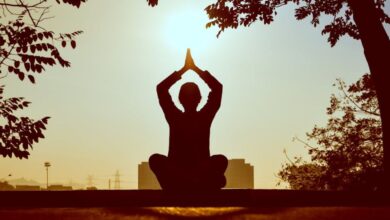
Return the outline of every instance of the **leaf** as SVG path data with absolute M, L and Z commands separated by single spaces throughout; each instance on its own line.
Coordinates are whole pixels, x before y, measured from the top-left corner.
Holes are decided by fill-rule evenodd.
M 76 31 L 71 34 L 72 36 L 76 36 L 81 34 L 84 32 L 82 31 L 78 30 L 80 31 Z
M 20 61 L 15 61 L 14 64 L 14 65 L 17 69 L 20 65 Z
M 55 49 L 53 45 L 48 43 L 46 44 L 48 48 L 49 49 L 51 50 Z
M 9 73 L 13 72 L 14 68 L 15 67 L 9 66 L 8 67 L 8 72 L 11 72 Z
M 48 119 L 50 119 L 50 117 L 44 117 L 42 120 L 44 124 L 47 124 L 48 123 Z
M 24 63 L 24 66 L 27 72 L 30 70 L 30 64 L 28 63 Z
M 42 45 L 41 44 L 37 44 L 36 47 L 38 51 L 41 51 L 42 49 Z
M 6 42 L 2 36 L 0 36 L 0 46 L 3 46 Z
M 35 53 L 36 49 L 36 46 L 35 45 L 31 45 L 30 48 L 31 52 L 34 53 Z
M 76 47 L 76 41 L 72 40 L 71 42 L 71 46 L 74 50 Z
M 29 56 L 28 58 L 31 65 L 33 65 L 36 59 L 34 56 Z
M 157 5 L 158 4 L 158 0 L 147 0 L 149 5 L 153 7 Z
M 14 123 L 18 120 L 17 119 L 16 117 L 12 115 L 8 115 L 7 120 L 13 123 Z
M 38 64 L 37 63 L 36 68 L 37 72 L 40 73 L 42 72 L 43 68 L 43 66 Z
M 55 60 L 53 58 L 49 58 L 48 57 L 47 62 L 50 66 L 53 66 L 55 64 Z
M 20 70 L 15 68 L 13 72 L 16 74 L 19 74 L 20 72 Z
M 19 72 L 18 76 L 21 81 L 23 81 L 25 77 L 25 74 L 23 72 Z
M 78 8 L 80 7 L 81 3 L 82 2 L 86 2 L 86 0 L 62 0 L 64 3 L 69 4 Z
M 35 84 L 35 79 L 32 75 L 28 75 L 28 79 L 29 79 L 31 83 Z
M 22 55 L 21 58 L 23 62 L 26 62 L 28 58 L 26 55 Z
M 28 141 L 25 137 L 22 141 L 22 145 L 24 149 L 28 149 L 29 145 L 28 146 Z
M 63 46 L 61 47 L 66 47 L 66 41 L 62 41 L 61 45 Z
M 28 155 L 29 157 L 30 153 L 26 151 L 24 151 L 22 155 L 21 153 L 21 157 L 27 159 L 28 159 Z
M 25 101 L 23 103 L 22 101 L 22 105 L 25 107 L 29 107 L 27 106 L 32 102 Z

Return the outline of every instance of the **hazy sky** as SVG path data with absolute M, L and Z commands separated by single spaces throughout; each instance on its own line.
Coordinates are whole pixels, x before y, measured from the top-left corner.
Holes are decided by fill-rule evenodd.
M 295 21 L 292 7 L 284 7 L 279 10 L 275 22 L 268 27 L 258 23 L 250 27 L 226 31 L 217 39 L 217 29 L 204 29 L 208 17 L 203 10 L 212 1 L 180 0 L 161 1 L 158 7 L 150 8 L 144 0 L 116 0 L 114 4 L 101 0 L 90 0 L 78 10 L 64 5 L 53 8 L 54 19 L 47 21 L 47 25 L 60 32 L 85 31 L 77 40 L 77 49 L 63 49 L 63 56 L 72 62 L 72 67 L 67 69 L 51 68 L 36 78 L 37 85 L 18 81 L 14 74 L 9 76 L 0 83 L 6 85 L 5 97 L 22 96 L 32 102 L 31 108 L 20 113 L 38 118 L 51 116 L 44 140 L 35 145 L 28 160 L 0 158 L 0 179 L 12 172 L 13 178 L 22 177 L 45 182 L 44 161 L 51 161 L 50 182 L 75 183 L 86 184 L 88 175 L 92 175 L 98 188 L 107 188 L 109 179 L 119 170 L 123 188 L 137 188 L 137 165 L 154 153 L 168 154 L 168 126 L 158 103 L 155 86 L 172 72 L 181 68 L 184 62 L 186 48 L 191 47 L 194 60 L 199 67 L 210 71 L 224 86 L 222 105 L 213 123 L 211 133 L 211 154 L 224 154 L 229 158 L 244 158 L 255 167 L 255 188 L 275 188 L 278 180 L 276 174 L 286 160 L 283 151 L 284 147 L 290 156 L 307 156 L 303 145 L 292 141 L 293 136 L 305 137 L 305 133 L 311 130 L 315 124 L 324 125 L 327 118 L 325 113 L 331 93 L 338 91 L 332 86 L 336 78 L 342 78 L 348 83 L 354 82 L 368 70 L 360 42 L 343 37 L 333 49 L 329 46 L 326 36 L 321 36 L 321 29 L 312 27 L 309 20 Z M 194 80 L 199 83 L 206 98 L 208 90 L 193 73 L 188 73 L 183 81 Z M 179 85 L 175 85 L 171 92 L 176 102 Z

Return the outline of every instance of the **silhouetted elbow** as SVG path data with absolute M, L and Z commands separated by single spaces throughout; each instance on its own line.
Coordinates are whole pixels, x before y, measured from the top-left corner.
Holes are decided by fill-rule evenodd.
M 215 84 L 214 86 L 213 84 L 213 89 L 212 90 L 218 93 L 222 93 L 223 87 L 223 86 L 220 82 L 216 81 Z
M 156 88 L 157 93 L 160 94 L 166 89 L 163 87 L 165 87 L 163 83 L 159 83 Z

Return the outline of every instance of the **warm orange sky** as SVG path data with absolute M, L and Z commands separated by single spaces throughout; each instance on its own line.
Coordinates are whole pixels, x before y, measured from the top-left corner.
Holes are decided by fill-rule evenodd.
M 72 67 L 67 69 L 55 68 L 48 69 L 38 77 L 36 85 L 18 81 L 13 75 L 3 79 L 1 83 L 6 85 L 5 96 L 23 96 L 32 102 L 31 108 L 21 113 L 36 117 L 51 116 L 44 140 L 35 145 L 29 160 L 0 158 L 0 179 L 12 172 L 13 178 L 22 177 L 45 182 L 44 161 L 51 161 L 50 182 L 75 183 L 86 184 L 88 175 L 92 175 L 98 188 L 108 188 L 108 180 L 119 170 L 124 188 L 137 188 L 137 164 L 148 159 L 155 152 L 166 154 L 168 149 L 168 127 L 158 103 L 155 86 L 170 73 L 182 67 L 187 47 L 191 47 L 194 60 L 200 68 L 209 70 L 224 86 L 222 105 L 213 123 L 211 134 L 211 153 L 225 154 L 229 158 L 244 158 L 255 167 L 255 188 L 275 188 L 278 180 L 275 175 L 286 160 L 283 151 L 285 147 L 290 156 L 301 155 L 306 157 L 306 151 L 301 144 L 292 142 L 292 137 L 296 135 L 302 138 L 315 124 L 324 125 L 330 94 L 337 91 L 332 86 L 336 78 L 342 77 L 347 83 L 355 82 L 368 69 L 360 43 L 349 38 L 342 38 L 334 48 L 330 47 L 320 28 L 313 28 L 307 20 L 299 22 L 294 19 L 294 10 L 288 7 L 280 8 L 275 22 L 268 27 L 258 23 L 250 27 L 226 31 L 216 40 L 217 29 L 203 29 L 207 18 L 203 9 L 210 1 L 162 1 L 158 7 L 150 8 L 144 0 L 131 1 L 117 0 L 114 5 L 102 0 L 89 1 L 79 10 L 66 6 L 56 7 L 51 11 L 57 16 L 46 24 L 61 32 L 83 30 L 84 34 L 78 38 L 76 50 L 65 49 L 63 55 L 72 62 Z M 199 81 L 193 74 L 189 72 L 184 79 Z M 201 84 L 203 96 L 207 97 L 207 87 Z M 175 85 L 172 94 L 176 98 L 179 85 Z

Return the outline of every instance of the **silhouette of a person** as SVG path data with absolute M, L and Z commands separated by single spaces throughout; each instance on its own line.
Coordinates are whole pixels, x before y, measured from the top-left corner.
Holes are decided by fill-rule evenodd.
M 220 189 L 225 186 L 226 182 L 224 174 L 227 167 L 227 160 L 225 156 L 221 155 L 216 155 L 210 156 L 209 144 L 210 132 L 210 128 L 214 117 L 220 107 L 222 95 L 222 84 L 207 71 L 203 71 L 196 66 L 188 48 L 185 66 L 181 69 L 173 73 L 161 82 L 157 87 L 157 91 L 160 104 L 170 128 L 169 147 L 168 157 L 160 154 L 153 154 L 149 159 L 149 164 L 151 169 L 155 174 L 162 188 L 170 190 L 179 190 L 198 189 L 207 190 Z M 170 87 L 178 81 L 185 72 L 191 69 L 198 74 L 201 79 L 208 85 L 211 90 L 206 104 L 200 111 L 196 111 L 201 99 L 200 91 L 198 87 L 195 83 L 189 82 L 182 85 L 179 94 L 179 100 L 184 108 L 184 112 L 180 111 L 173 102 L 169 92 Z

